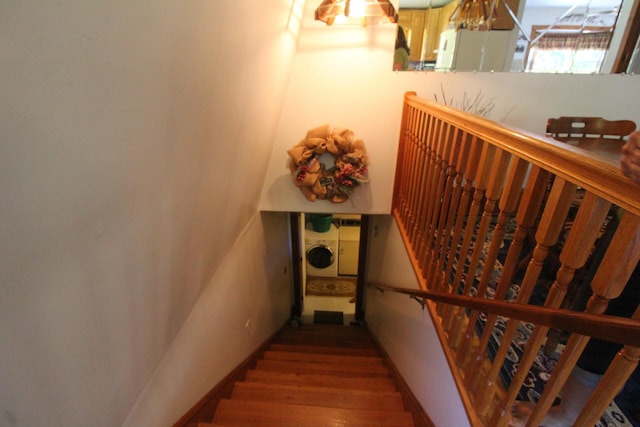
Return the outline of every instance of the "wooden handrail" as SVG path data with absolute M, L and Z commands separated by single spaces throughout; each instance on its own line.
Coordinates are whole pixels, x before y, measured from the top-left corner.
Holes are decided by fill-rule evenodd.
M 604 315 L 599 315 L 562 309 L 557 309 L 510 302 L 493 300 L 425 290 L 415 289 L 373 283 L 368 285 L 383 291 L 389 291 L 475 310 L 486 312 L 516 320 L 532 323 L 621 344 L 640 347 L 640 320 Z
M 640 350 L 640 309 L 633 315 L 606 316 L 609 303 L 622 295 L 636 266 L 640 264 L 640 188 L 622 175 L 617 158 L 602 157 L 584 149 L 498 123 L 417 97 L 415 93 L 405 94 L 392 211 L 416 276 L 419 290 L 379 285 L 380 289 L 403 293 L 424 303 L 428 309 L 474 426 L 506 427 L 509 407 L 515 402 L 536 360 L 557 348 L 550 330 L 557 329 L 572 333 L 561 349 L 556 371 L 552 372 L 540 404 L 536 408 L 532 423 L 538 423 L 592 337 L 624 345 L 622 360 L 614 368 L 615 385 L 599 390 L 598 399 L 610 402 L 638 362 L 636 355 Z M 582 419 L 593 425 L 594 412 L 584 410 Z M 544 306 L 530 304 L 533 297 L 544 299 Z M 517 346 L 518 367 L 509 365 L 516 351 Z
M 431 111 L 444 121 L 460 130 L 471 133 L 479 138 L 490 141 L 497 146 L 564 179 L 569 179 L 577 185 L 606 199 L 626 210 L 640 216 L 640 186 L 634 185 L 621 173 L 619 164 L 591 157 L 589 162 L 584 162 L 585 157 L 590 157 L 588 152 L 578 147 L 563 143 L 547 137 L 516 128 L 503 126 L 481 117 L 459 111 L 454 108 L 432 102 L 417 96 L 415 92 L 410 92 L 405 95 L 405 105 Z

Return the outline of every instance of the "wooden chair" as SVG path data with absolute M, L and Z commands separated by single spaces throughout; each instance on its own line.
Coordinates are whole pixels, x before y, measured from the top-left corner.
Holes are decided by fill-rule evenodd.
M 574 138 L 590 138 L 588 137 L 620 140 L 629 135 L 636 129 L 636 123 L 630 120 L 609 120 L 599 117 L 583 117 L 561 116 L 561 117 L 548 119 L 546 130 L 547 135 L 557 140 L 564 141 Z

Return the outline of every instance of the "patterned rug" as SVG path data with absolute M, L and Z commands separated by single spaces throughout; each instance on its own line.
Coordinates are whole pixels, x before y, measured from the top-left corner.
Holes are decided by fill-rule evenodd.
M 518 395 L 518 400 L 537 402 L 543 390 L 545 385 L 562 353 L 564 345 L 558 345 L 556 351 L 550 356 L 546 356 L 541 348 Z M 517 335 L 511 345 L 500 374 L 500 378 L 507 388 L 510 384 L 526 346 L 528 340 L 535 327 L 532 323 L 520 322 Z M 614 399 L 594 427 L 638 427 L 638 425 L 627 417 Z M 515 225 L 511 222 L 507 227 L 507 233 L 490 278 L 486 295 L 492 299 L 502 270 L 502 265 L 512 238 Z M 492 359 L 497 351 L 507 324 L 507 318 L 499 317 L 492 332 L 492 338 L 487 349 L 488 354 Z M 481 259 L 474 275 L 474 285 L 471 293 L 475 295 L 488 250 L 488 244 L 485 242 Z M 542 305 L 546 298 L 547 286 L 537 286 L 530 302 Z M 520 288 L 519 283 L 512 283 L 504 300 L 511 301 L 515 300 Z M 476 324 L 478 334 L 482 333 L 486 320 L 486 313 L 481 313 Z M 488 242 L 493 230 L 493 225 L 488 234 Z M 463 276 L 467 274 L 466 269 Z M 457 259 L 460 254 L 456 254 Z M 464 276 L 461 281 L 464 282 Z
M 564 346 L 559 344 L 556 350 L 550 357 L 545 355 L 542 347 L 541 347 L 529 372 L 519 392 L 517 400 L 537 402 L 543 391 L 546 383 L 560 358 Z M 500 373 L 500 377 L 507 388 L 518 367 L 520 359 L 524 353 L 527 341 L 534 329 L 534 325 L 526 322 L 520 322 L 517 335 L 511 345 L 503 367 Z M 637 427 L 636 423 L 632 422 L 614 400 L 609 404 L 608 408 L 594 427 Z M 507 323 L 507 319 L 499 317 L 492 333 L 492 339 L 487 352 L 492 358 L 497 350 Z M 479 317 L 477 326 L 480 331 L 487 319 L 483 312 Z M 554 404 L 560 403 L 560 396 Z
M 356 289 L 356 278 L 346 277 L 323 277 L 307 276 L 305 295 L 316 296 L 350 297 L 354 297 Z

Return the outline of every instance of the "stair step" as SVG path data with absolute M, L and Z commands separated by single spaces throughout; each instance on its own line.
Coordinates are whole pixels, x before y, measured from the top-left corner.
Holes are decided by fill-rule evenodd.
M 299 405 L 292 405 L 269 402 L 259 402 L 223 399 L 219 403 L 214 420 L 214 425 L 265 427 L 320 427 L 331 426 L 354 427 L 406 427 L 413 426 L 412 415 L 407 412 L 335 408 Z
M 316 363 L 343 364 L 347 365 L 354 364 L 368 366 L 384 366 L 383 358 L 377 357 L 355 356 L 347 355 L 317 354 L 301 352 L 283 351 L 278 351 L 270 350 L 264 352 L 263 357 L 266 361 L 267 360 L 294 361 Z
M 270 384 L 279 384 L 296 386 L 325 387 L 349 390 L 364 390 L 395 391 L 396 387 L 393 379 L 387 376 L 381 377 L 344 375 L 338 376 L 326 374 L 298 373 L 258 370 L 248 370 L 246 374 L 245 382 L 258 382 Z
M 399 392 L 389 391 L 339 390 L 327 387 L 305 387 L 288 385 L 268 384 L 249 382 L 236 382 L 230 398 L 236 399 L 302 405 L 358 409 L 366 409 L 375 408 L 376 410 L 403 411 L 403 402 Z
M 275 343 L 270 345 L 270 350 L 279 351 L 288 351 L 302 353 L 324 354 L 345 355 L 369 357 L 379 357 L 379 353 L 377 349 L 369 348 L 353 348 L 329 346 L 309 345 L 288 344 L 280 343 Z
M 274 342 L 276 343 L 306 345 L 327 346 L 333 346 L 343 348 L 361 348 L 378 349 L 371 336 L 366 328 L 350 326 L 336 325 L 317 325 L 311 324 L 295 328 L 288 328 L 284 330 Z
M 345 375 L 358 376 L 389 376 L 390 374 L 385 365 L 361 365 L 353 363 L 334 363 L 312 362 L 271 360 L 259 359 L 256 364 L 256 370 L 267 370 L 283 372 Z

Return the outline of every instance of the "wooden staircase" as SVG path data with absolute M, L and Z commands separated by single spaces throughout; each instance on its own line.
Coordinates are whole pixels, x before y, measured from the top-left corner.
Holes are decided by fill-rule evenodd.
M 426 426 L 433 424 L 424 421 L 425 414 L 415 415 L 405 409 L 416 405 L 404 398 L 397 381 L 365 327 L 353 326 L 311 324 L 285 328 L 255 363 L 255 367 L 248 369 L 241 380 L 235 382 L 229 397 L 220 399 L 210 421 L 186 424 L 190 426 L 256 426 L 285 427 L 346 426 L 383 426 L 387 427 Z

